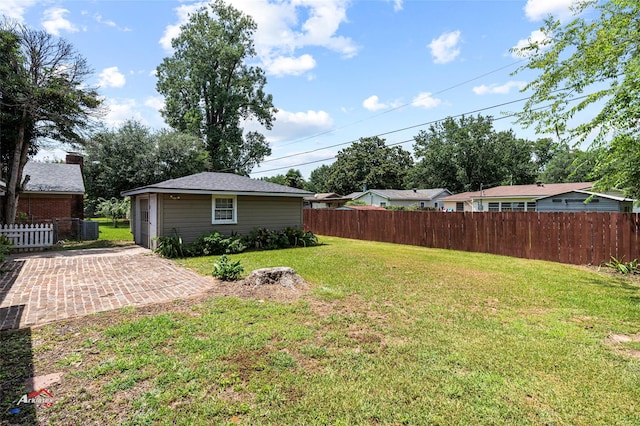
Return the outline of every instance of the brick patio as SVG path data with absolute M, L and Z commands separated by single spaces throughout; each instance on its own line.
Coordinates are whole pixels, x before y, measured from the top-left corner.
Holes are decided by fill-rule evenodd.
M 13 256 L 7 260 L 0 275 L 0 330 L 30 327 L 60 320 L 123 307 L 144 305 L 192 296 L 206 291 L 214 286 L 213 278 L 204 277 L 181 267 L 170 261 L 154 255 L 148 250 L 134 246 L 121 248 L 82 250 Z

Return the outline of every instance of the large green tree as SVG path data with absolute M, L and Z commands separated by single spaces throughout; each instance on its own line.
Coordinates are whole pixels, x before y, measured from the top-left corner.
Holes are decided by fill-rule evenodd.
M 210 154 L 212 170 L 247 174 L 268 155 L 272 153 L 264 135 L 256 131 L 245 132 L 242 126 L 245 121 L 252 120 L 270 130 L 277 111 L 270 94 L 265 93 L 266 78 L 262 69 L 248 63 L 256 54 L 253 43 L 253 35 L 257 27 L 252 18 L 218 0 L 191 15 L 188 22 L 181 27 L 181 32 L 172 42 L 174 52 L 172 56 L 164 59 L 157 69 L 157 89 L 165 98 L 165 107 L 162 112 L 168 124 L 177 130 L 190 132 L 203 138 Z
M 311 172 L 309 178 L 305 183 L 304 189 L 316 193 L 323 193 L 332 192 L 328 185 L 328 179 L 330 171 L 330 166 L 323 164 Z
M 448 118 L 433 125 L 426 131 L 421 131 L 415 138 L 414 151 L 417 161 L 407 180 L 410 186 L 426 188 L 442 187 L 454 192 L 472 191 L 479 190 L 482 184 L 486 187 L 502 184 L 528 184 L 534 182 L 543 161 L 547 161 L 549 157 L 545 152 L 546 143 L 537 143 L 517 138 L 512 131 L 494 131 L 492 123 L 492 117 L 479 116 L 464 116 L 458 119 Z
M 302 175 L 300 171 L 296 169 L 289 169 L 285 175 L 281 174 L 271 177 L 262 178 L 263 180 L 274 183 L 295 188 L 301 189 L 305 186 L 305 182 Z
M 338 153 L 336 161 L 330 167 L 326 183 L 331 192 L 342 194 L 347 194 L 358 191 L 362 191 L 364 187 L 371 189 L 399 189 L 404 188 L 404 180 L 409 170 L 413 165 L 413 160 L 409 152 L 398 146 L 387 147 L 384 139 L 377 137 L 362 138 Z
M 594 137 L 592 148 L 606 147 L 605 154 L 599 158 L 598 169 L 606 173 L 598 183 L 601 188 L 617 187 L 636 197 L 640 197 L 640 184 L 636 159 L 640 157 L 640 49 L 640 3 L 636 0 L 608 0 L 604 1 L 580 0 L 574 4 L 574 18 L 566 23 L 552 17 L 546 20 L 543 29 L 547 39 L 514 51 L 528 58 L 528 63 L 517 72 L 534 70 L 538 75 L 523 89 L 532 93 L 518 119 L 522 124 L 535 127 L 539 133 L 556 133 L 572 144 L 579 144 Z
M 41 141 L 48 138 L 74 146 L 81 145 L 86 136 L 85 131 L 92 125 L 92 118 L 99 108 L 100 102 L 96 91 L 87 86 L 86 80 L 92 72 L 85 59 L 67 42 L 42 31 L 31 29 L 25 26 L 4 24 L 0 29 L 0 121 L 2 178 L 7 182 L 6 193 L 1 208 L 5 223 L 14 223 L 20 193 L 23 185 L 23 168 L 29 157 L 37 153 Z
M 128 121 L 116 129 L 99 132 L 86 146 L 85 175 L 87 194 L 90 198 L 101 198 L 108 199 L 120 197 L 122 191 L 204 171 L 208 168 L 208 155 L 200 139 L 192 135 L 166 130 L 155 132 L 135 121 Z
M 563 143 L 555 152 L 553 157 L 548 163 L 540 176 L 540 180 L 546 183 L 585 182 L 599 179 L 600 175 L 595 169 L 597 160 L 601 153 L 592 150 L 584 151 L 578 149 L 574 149 Z

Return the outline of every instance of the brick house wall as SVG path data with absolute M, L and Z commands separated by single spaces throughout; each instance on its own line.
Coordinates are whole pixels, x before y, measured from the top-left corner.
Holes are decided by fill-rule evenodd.
M 78 197 L 82 203 L 82 196 L 76 195 L 51 195 L 29 194 L 21 194 L 18 203 L 18 217 L 26 215 L 27 220 L 31 222 L 46 221 L 65 218 L 83 218 L 82 213 L 82 208 L 78 213 Z

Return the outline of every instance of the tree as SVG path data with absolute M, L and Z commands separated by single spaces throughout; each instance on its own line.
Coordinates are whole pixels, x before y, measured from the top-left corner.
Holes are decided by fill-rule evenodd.
M 114 228 L 118 227 L 116 220 L 126 218 L 130 210 L 130 198 L 119 199 L 114 197 L 115 198 L 107 199 L 100 198 L 96 208 L 96 214 L 100 216 L 112 219 Z
M 546 166 L 539 179 L 546 183 L 586 182 L 600 178 L 595 169 L 597 158 L 601 154 L 594 151 L 582 151 L 578 149 L 571 149 L 568 145 L 564 144 L 556 151 L 554 156 Z
M 122 191 L 204 171 L 208 166 L 208 157 L 201 140 L 192 135 L 166 130 L 154 133 L 137 121 L 130 120 L 115 130 L 106 130 L 99 133 L 86 145 L 85 177 L 88 198 L 119 198 Z
M 68 42 L 58 39 L 43 31 L 33 30 L 21 25 L 9 26 L 5 24 L 0 30 L 2 64 L 0 72 L 0 117 L 2 121 L 0 132 L 2 161 L 2 176 L 6 181 L 6 195 L 2 204 L 2 213 L 5 223 L 14 223 L 21 190 L 23 169 L 29 157 L 37 153 L 39 141 L 46 137 L 72 145 L 80 145 L 86 135 L 83 131 L 90 127 L 91 119 L 100 105 L 97 92 L 86 85 L 86 80 L 92 72 L 86 61 Z
M 231 171 L 246 175 L 271 152 L 265 137 L 256 131 L 243 133 L 242 122 L 250 119 L 270 130 L 277 111 L 272 102 L 272 96 L 265 93 L 266 78 L 261 68 L 246 64 L 256 54 L 252 38 L 257 27 L 253 19 L 219 0 L 191 15 L 189 21 L 181 27 L 181 34 L 172 41 L 174 55 L 164 59 L 157 69 L 157 90 L 165 96 L 165 107 L 162 113 L 169 125 L 175 129 L 192 133 L 204 139 L 211 159 L 211 168 L 215 171 Z
M 378 137 L 363 138 L 338 153 L 336 161 L 330 167 L 327 178 L 327 187 L 333 192 L 344 194 L 363 190 L 363 186 L 369 189 L 399 189 L 404 188 L 404 180 L 409 170 L 413 165 L 413 160 L 409 152 L 398 146 L 390 147 L 385 145 L 385 140 Z
M 263 178 L 263 180 L 274 183 L 295 188 L 301 189 L 305 186 L 305 182 L 300 171 L 295 169 L 289 169 L 285 175 L 280 174 L 272 177 Z
M 330 172 L 330 166 L 326 165 L 322 165 L 314 170 L 310 173 L 309 181 L 308 179 L 305 184 L 304 189 L 315 193 L 322 193 L 331 192 L 331 191 L 327 184 L 329 172 Z
M 493 130 L 492 117 L 476 116 L 464 116 L 457 120 L 449 118 L 430 126 L 429 131 L 422 131 L 415 137 L 414 152 L 418 160 L 408 179 L 411 187 L 446 188 L 453 192 L 475 191 L 480 189 L 481 185 L 488 186 L 504 184 L 528 184 L 534 182 L 541 165 L 534 160 L 535 144 L 529 141 L 516 138 L 511 130 L 498 132 Z
M 599 158 L 598 169 L 605 172 L 597 185 L 604 189 L 614 187 L 625 190 L 632 196 L 640 197 L 640 180 L 633 160 L 640 155 L 640 58 L 639 52 L 640 46 L 640 3 L 635 0 L 610 0 L 604 1 L 580 0 L 574 6 L 574 19 L 564 24 L 552 17 L 546 20 L 543 29 L 546 39 L 514 51 L 528 58 L 528 63 L 517 71 L 533 70 L 540 74 L 522 90 L 530 90 L 532 94 L 519 115 L 519 122 L 527 126 L 534 126 L 538 133 L 556 133 L 562 136 L 566 142 L 578 145 L 595 135 L 591 148 L 606 147 L 606 154 Z M 594 117 L 584 122 L 577 115 L 588 107 L 595 111 Z

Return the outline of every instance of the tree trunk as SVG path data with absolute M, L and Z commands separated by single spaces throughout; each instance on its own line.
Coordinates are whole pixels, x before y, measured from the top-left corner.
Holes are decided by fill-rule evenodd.
M 22 120 L 19 127 L 17 138 L 11 165 L 9 178 L 6 187 L 5 206 L 4 210 L 5 216 L 5 223 L 10 224 L 14 224 L 16 219 L 21 181 L 23 169 L 27 159 L 28 149 L 28 144 L 25 143 L 25 138 L 27 111 L 24 107 L 22 116 Z

